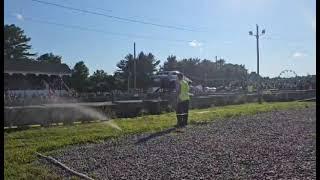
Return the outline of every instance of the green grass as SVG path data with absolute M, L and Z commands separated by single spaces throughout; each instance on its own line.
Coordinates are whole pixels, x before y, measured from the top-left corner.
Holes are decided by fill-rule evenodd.
M 122 129 L 122 132 L 111 127 L 106 123 L 101 122 L 85 124 L 79 124 L 71 126 L 62 126 L 46 128 L 36 128 L 8 133 L 4 133 L 4 171 L 5 179 L 58 179 L 58 176 L 41 165 L 34 163 L 37 158 L 34 153 L 35 151 L 46 154 L 65 147 L 71 145 L 87 143 L 96 143 L 107 139 L 116 138 L 126 135 L 147 132 L 157 132 L 176 125 L 176 118 L 174 112 L 160 115 L 151 115 L 127 119 L 116 119 L 112 121 Z M 312 102 L 282 102 L 280 103 L 266 103 L 260 104 L 254 103 L 211 108 L 207 109 L 201 109 L 191 110 L 189 115 L 190 123 L 193 124 L 208 122 L 220 119 L 242 115 L 248 115 L 275 110 L 281 110 L 295 108 L 303 108 L 316 105 Z

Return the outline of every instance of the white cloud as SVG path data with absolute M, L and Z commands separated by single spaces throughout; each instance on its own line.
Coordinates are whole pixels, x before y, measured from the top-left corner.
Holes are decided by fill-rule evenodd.
M 294 58 L 299 58 L 307 56 L 307 54 L 299 52 L 295 52 L 292 56 Z
M 194 40 L 188 43 L 189 45 L 189 46 L 197 48 L 195 47 L 201 47 L 202 45 L 203 44 L 197 41 L 198 40 Z
M 18 20 L 24 20 L 24 18 L 21 14 L 17 13 L 15 15 Z

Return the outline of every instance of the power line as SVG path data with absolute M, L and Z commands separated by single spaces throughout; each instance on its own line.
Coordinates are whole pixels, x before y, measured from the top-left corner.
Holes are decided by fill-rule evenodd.
M 188 43 L 191 41 L 189 40 L 181 40 L 175 39 L 171 40 L 162 38 L 155 38 L 148 36 L 144 36 L 132 34 L 119 33 L 107 31 L 105 31 L 97 29 L 89 28 L 81 26 L 73 25 L 69 25 L 61 23 L 51 22 L 49 21 L 36 19 L 28 17 L 23 17 L 23 20 L 42 24 L 45 24 L 58 26 L 66 28 L 93 32 L 105 34 L 119 36 L 125 37 L 130 39 L 135 38 L 153 40 L 166 41 L 173 42 L 184 43 Z
M 184 28 L 188 28 L 203 32 L 208 32 L 209 30 L 209 28 L 207 27 L 196 27 L 184 25 L 176 24 L 177 27 Z M 153 18 L 147 17 L 147 18 L 143 16 L 132 15 L 130 16 L 125 17 L 128 19 L 143 18 L 145 18 L 145 20 L 151 22 L 155 21 L 159 21 L 159 19 L 157 18 Z M 101 11 L 108 12 L 106 13 L 114 12 L 113 10 L 109 9 L 100 8 L 94 7 L 89 7 L 88 9 L 96 10 Z M 61 0 L 62 2 L 67 1 L 65 0 Z
M 88 9 L 92 9 L 95 10 L 93 9 L 98 10 L 106 12 L 112 12 L 112 10 L 108 9 L 101 8 L 99 7 L 100 8 L 95 7 L 91 7 Z M 57 0 L 60 1 L 64 2 L 69 1 L 69 2 L 73 0 Z
M 76 8 L 59 4 L 48 2 L 40 0 L 30 0 L 32 1 L 46 5 L 53 6 L 65 9 L 72 10 L 84 13 L 96 15 L 105 17 L 119 20 L 133 23 L 137 23 L 142 24 L 155 26 L 170 29 L 172 29 L 185 31 L 200 32 L 197 30 L 186 28 L 176 26 L 160 24 L 144 21 L 143 21 L 132 19 L 116 16 L 106 14 L 93 11 L 86 10 L 78 8 Z

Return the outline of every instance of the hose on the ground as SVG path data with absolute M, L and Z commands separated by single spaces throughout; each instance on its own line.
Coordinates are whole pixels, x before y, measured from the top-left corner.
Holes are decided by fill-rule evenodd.
M 37 156 L 38 155 L 40 157 L 44 158 L 52 162 L 53 163 L 58 165 L 66 170 L 71 173 L 79 177 L 83 178 L 87 180 L 94 180 L 93 178 L 89 177 L 86 175 L 73 170 L 62 163 L 55 159 L 50 156 L 46 156 L 41 154 L 37 152 L 35 152 Z

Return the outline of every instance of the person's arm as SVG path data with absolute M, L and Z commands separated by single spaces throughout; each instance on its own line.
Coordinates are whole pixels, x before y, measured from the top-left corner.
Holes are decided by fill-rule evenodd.
M 176 89 L 177 101 L 179 101 L 179 96 L 181 89 L 179 81 L 177 81 L 176 84 Z
M 177 81 L 176 84 L 176 89 L 177 95 L 178 93 L 179 95 L 181 90 L 179 81 Z

